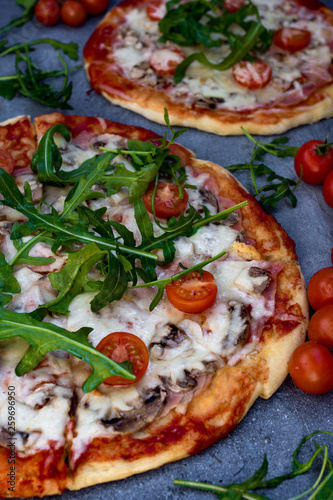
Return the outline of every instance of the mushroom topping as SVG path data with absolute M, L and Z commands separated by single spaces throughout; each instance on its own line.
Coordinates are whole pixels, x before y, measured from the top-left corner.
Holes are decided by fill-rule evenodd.
M 170 360 L 180 356 L 185 357 L 192 353 L 192 342 L 184 330 L 171 323 L 167 323 L 161 327 L 153 337 L 149 347 L 151 361 L 166 360 Z
M 269 275 L 268 271 L 265 270 L 258 267 L 251 267 L 249 270 L 249 276 L 252 278 L 265 278 L 260 280 L 259 279 L 260 283 L 254 287 L 254 292 L 258 294 L 261 294 L 269 285 L 271 281 L 270 275 Z
M 210 204 L 216 211 L 217 213 L 219 210 L 219 204 L 217 199 L 210 190 L 200 187 L 199 190 L 198 190 L 204 204 Z
M 234 348 L 245 343 L 248 337 L 250 329 L 250 315 L 248 310 L 246 306 L 242 303 L 235 301 L 229 301 L 229 313 L 230 321 L 228 330 L 227 335 L 223 341 L 222 346 L 223 350 L 228 352 L 224 353 L 229 355 L 228 351 L 232 352 Z
M 158 387 L 148 389 L 141 394 L 138 406 L 128 411 L 118 411 L 117 415 L 115 415 L 108 419 L 101 419 L 101 423 L 107 428 L 112 427 L 115 432 L 134 432 L 140 430 L 153 420 L 162 412 L 167 400 L 167 394 L 166 389 L 162 386 L 156 386 Z

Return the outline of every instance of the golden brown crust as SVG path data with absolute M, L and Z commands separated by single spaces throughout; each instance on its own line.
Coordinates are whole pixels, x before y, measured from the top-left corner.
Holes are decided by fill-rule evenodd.
M 191 127 L 221 135 L 239 135 L 243 134 L 241 127 L 245 128 L 249 133 L 265 135 L 280 134 L 294 127 L 315 122 L 333 116 L 333 83 L 316 88 L 307 98 L 300 102 L 283 105 L 274 104 L 247 110 L 216 109 L 204 108 L 193 105 L 188 105 L 180 99 L 171 99 L 164 90 L 145 85 L 136 80 L 126 76 L 113 55 L 115 34 L 115 30 L 123 23 L 127 13 L 139 5 L 145 5 L 150 1 L 125 0 L 108 12 L 88 41 L 84 50 L 85 64 L 87 75 L 92 87 L 112 103 L 138 113 L 153 121 L 164 124 L 164 109 L 167 107 L 171 124 L 180 126 Z M 329 24 L 333 24 L 333 14 L 331 10 L 318 3 L 311 7 L 308 2 L 306 6 L 321 11 L 325 19 Z

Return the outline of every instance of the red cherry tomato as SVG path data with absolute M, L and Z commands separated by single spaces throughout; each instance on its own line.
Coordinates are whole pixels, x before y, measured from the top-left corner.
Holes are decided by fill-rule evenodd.
M 201 275 L 199 271 L 194 271 L 165 286 L 169 300 L 174 307 L 183 312 L 194 314 L 200 313 L 211 307 L 216 299 L 217 291 L 217 286 L 213 275 L 205 270 Z
M 329 267 L 320 270 L 313 275 L 309 282 L 308 288 L 307 290 L 309 302 L 311 306 L 315 311 L 325 306 L 333 303 L 333 267 Z
M 231 13 L 237 12 L 241 7 L 245 5 L 245 1 L 243 0 L 224 0 L 224 6 L 227 11 Z
M 147 15 L 152 21 L 161 21 L 165 15 L 166 13 L 166 7 L 165 3 L 161 0 L 153 0 L 147 5 L 146 9 Z
M 176 67 L 186 58 L 183 53 L 178 47 L 167 47 L 155 50 L 150 57 L 150 64 L 156 73 L 161 76 L 172 76 L 175 72 Z
M 8 173 L 10 174 L 13 172 L 15 165 L 15 161 L 11 154 L 5 150 L 0 148 L 0 167 Z
M 128 361 L 132 363 L 133 372 L 137 379 L 132 380 L 119 376 L 111 376 L 103 382 L 109 385 L 130 385 L 140 380 L 146 372 L 149 361 L 149 354 L 146 346 L 142 340 L 137 336 L 127 332 L 113 332 L 101 340 L 101 342 L 96 346 L 99 351 L 117 363 Z
M 109 4 L 109 0 L 81 0 L 82 4 L 85 6 L 88 13 L 89 14 L 93 16 L 102 14 L 107 8 Z
M 61 17 L 64 23 L 72 27 L 77 27 L 83 25 L 87 18 L 87 10 L 84 4 L 79 2 L 75 0 L 66 0 L 64 4 L 61 7 L 61 12 L 60 10 Z
M 280 48 L 289 52 L 295 52 L 303 49 L 308 46 L 311 40 L 311 34 L 309 31 L 301 29 L 289 27 L 285 27 L 275 31 L 274 35 L 273 40 L 276 46 Z
M 248 89 L 253 90 L 261 88 L 268 84 L 271 78 L 272 74 L 271 67 L 262 61 L 258 59 L 257 61 L 253 62 L 243 60 L 236 64 L 233 68 L 233 76 L 236 82 L 241 85 L 248 88 Z
M 333 304 L 329 304 L 321 308 L 311 317 L 308 328 L 308 336 L 310 340 L 317 342 L 326 346 L 333 349 Z
M 296 348 L 291 357 L 289 363 L 289 372 L 295 384 L 304 392 L 311 394 L 322 394 L 328 392 L 333 389 L 333 356 L 327 347 L 312 341 L 309 341 L 302 344 Z
M 325 142 L 318 140 L 310 140 L 302 145 L 298 150 L 295 156 L 294 163 L 296 172 L 299 177 L 302 175 L 302 179 L 305 183 L 313 185 L 319 185 L 323 183 L 326 176 L 333 168 L 333 149 Z
M 188 193 L 183 189 L 184 197 L 179 199 L 179 189 L 176 185 L 159 181 L 158 183 L 154 201 L 155 215 L 159 218 L 168 219 L 179 216 L 185 209 L 188 201 Z M 153 181 L 149 186 L 146 192 L 142 197 L 145 207 L 148 212 L 152 213 L 152 197 L 155 184 Z
M 327 204 L 331 207 L 333 207 L 333 170 L 329 172 L 329 173 L 326 177 L 323 184 L 322 193 L 325 200 Z
M 47 26 L 53 26 L 59 22 L 60 18 L 60 7 L 56 0 L 38 0 L 35 6 L 34 11 L 35 16 L 38 21 L 43 24 Z

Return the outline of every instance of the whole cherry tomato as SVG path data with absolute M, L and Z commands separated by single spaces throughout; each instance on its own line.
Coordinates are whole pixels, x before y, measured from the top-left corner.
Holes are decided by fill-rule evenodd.
M 9 152 L 5 150 L 0 148 L 0 168 L 4 169 L 7 173 L 11 174 L 13 171 L 15 166 L 15 162 L 13 157 L 12 156 Z
M 302 145 L 298 150 L 295 156 L 294 163 L 296 172 L 299 177 L 302 175 L 302 179 L 305 183 L 313 185 L 319 185 L 323 183 L 326 176 L 333 168 L 333 150 L 328 143 L 320 140 L 310 140 Z
M 245 1 L 243 0 L 224 0 L 224 6 L 227 11 L 231 13 L 237 12 L 241 7 L 245 5 Z
M 333 267 L 329 267 L 320 270 L 315 273 L 312 277 L 309 282 L 307 291 L 308 295 L 309 302 L 311 306 L 315 311 L 325 306 L 333 303 Z
M 333 304 L 329 304 L 319 309 L 311 318 L 308 327 L 308 336 L 310 340 L 317 342 L 326 346 L 329 348 L 333 348 Z
M 233 76 L 236 82 L 242 86 L 246 87 L 251 90 L 259 89 L 267 85 L 271 79 L 272 73 L 271 67 L 264 62 L 258 59 L 257 61 L 253 62 L 248 61 L 244 60 L 236 64 L 233 68 Z
M 273 39 L 275 45 L 284 50 L 291 52 L 295 52 L 303 49 L 308 46 L 311 40 L 311 34 L 309 31 L 301 29 L 289 27 L 285 27 L 275 31 Z
M 161 0 L 151 0 L 147 5 L 146 9 L 147 15 L 152 21 L 161 21 L 165 15 L 166 13 L 166 4 Z
M 137 377 L 134 381 L 120 376 L 111 376 L 103 382 L 109 385 L 130 385 L 140 380 L 146 372 L 149 361 L 149 354 L 146 346 L 142 340 L 137 336 L 127 332 L 113 332 L 103 338 L 96 348 L 99 351 L 114 361 L 120 363 L 126 361 L 131 362 L 134 375 Z
M 302 344 L 296 348 L 291 357 L 289 363 L 289 372 L 295 384 L 304 392 L 311 394 L 322 394 L 328 392 L 333 389 L 333 356 L 327 346 L 311 341 Z
M 171 46 L 168 47 L 157 49 L 151 54 L 150 59 L 150 64 L 156 73 L 161 76 L 172 76 L 175 72 L 176 68 L 185 58 L 184 54 L 180 48 Z
M 84 4 L 79 2 L 75 0 L 66 0 L 62 6 L 60 11 L 61 17 L 64 23 L 72 27 L 78 27 L 84 24 L 87 18 L 88 13 L 86 8 Z
M 322 193 L 325 200 L 327 204 L 331 207 L 333 207 L 333 170 L 329 172 L 329 173 L 326 177 L 323 184 Z
M 98 15 L 99 15 L 104 12 L 107 8 L 109 4 L 109 0 L 81 0 L 81 1 L 84 5 L 85 6 L 88 13 L 89 14 L 93 16 Z
M 188 193 L 183 188 L 183 198 L 179 198 L 179 189 L 176 185 L 159 181 L 158 183 L 154 201 L 155 215 L 159 218 L 168 219 L 179 216 L 185 209 L 188 201 Z M 155 183 L 152 181 L 142 199 L 145 207 L 148 212 L 152 213 L 152 199 Z
M 166 290 L 169 300 L 174 307 L 183 312 L 195 314 L 200 313 L 211 307 L 216 299 L 217 293 L 217 286 L 213 275 L 207 271 L 203 271 L 201 275 L 199 271 L 194 271 L 166 285 Z
M 35 16 L 38 21 L 43 24 L 47 26 L 52 26 L 58 23 L 60 19 L 60 7 L 56 0 L 38 0 L 35 6 L 34 11 Z

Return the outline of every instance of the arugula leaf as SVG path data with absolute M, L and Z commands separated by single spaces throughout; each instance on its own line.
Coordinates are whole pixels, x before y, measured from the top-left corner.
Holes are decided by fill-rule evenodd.
M 93 330 L 90 328 L 82 328 L 75 332 L 68 331 L 53 324 L 39 321 L 24 313 L 17 313 L 4 309 L 0 309 L 0 340 L 17 337 L 21 337 L 29 342 L 30 346 L 16 367 L 15 372 L 17 376 L 21 376 L 34 369 L 47 353 L 59 349 L 65 350 L 75 356 L 89 364 L 92 368 L 92 372 L 86 380 L 82 388 L 84 392 L 90 392 L 103 382 L 107 377 L 115 375 L 119 375 L 132 380 L 136 378 L 129 372 L 128 368 L 119 363 L 113 361 L 95 349 L 87 339 L 87 335 Z
M 150 305 L 149 310 L 152 311 L 156 306 L 162 298 L 166 285 L 173 282 L 182 277 L 190 273 L 198 270 L 202 270 L 202 268 L 226 254 L 227 252 L 223 251 L 215 256 L 209 259 L 184 270 L 170 277 L 154 281 L 140 285 L 130 287 L 131 289 L 138 288 L 142 288 L 146 287 L 157 286 L 158 290 L 156 295 Z
M 29 50 L 32 46 L 43 44 L 47 44 L 51 45 L 55 49 L 59 49 L 65 54 L 73 60 L 78 60 L 78 44 L 73 42 L 65 43 L 54 39 L 48 38 L 44 38 L 22 43 L 17 43 L 9 47 L 0 46 L 0 57 L 3 57 L 9 54 L 14 54 L 20 51 L 25 51 Z
M 82 292 L 89 279 L 88 274 L 93 266 L 107 255 L 107 252 L 99 249 L 95 243 L 91 243 L 86 245 L 80 250 L 74 253 L 69 253 L 67 262 L 63 268 L 58 272 L 49 273 L 49 277 L 52 287 L 59 292 L 58 296 L 53 300 L 40 307 L 53 312 L 64 314 L 68 313 L 68 307 L 74 297 Z
M 3 253 L 0 251 L 0 307 L 4 306 L 10 302 L 12 298 L 12 293 L 19 293 L 21 290 L 19 283 L 13 274 L 13 268 L 6 261 Z
M 2 28 L 0 28 L 0 35 L 1 35 L 6 32 L 13 28 L 22 26 L 32 18 L 34 10 L 34 7 L 37 1 L 38 0 L 16 0 L 17 4 L 23 7 L 25 7 L 25 12 L 24 10 L 23 15 L 18 18 L 15 19 Z
M 56 260 L 51 257 L 33 257 L 28 255 L 31 249 L 37 242 L 37 237 L 31 238 L 28 242 L 24 243 L 21 238 L 13 239 L 13 244 L 18 252 L 14 257 L 9 264 L 11 268 L 14 265 L 30 265 L 34 266 L 47 265 L 52 264 Z M 44 242 L 48 242 L 52 244 L 54 240 L 44 235 L 43 240 Z M 19 229 L 19 224 L 16 220 L 13 225 L 14 232 L 18 227 Z M 38 241 L 40 238 L 38 234 Z
M 128 283 L 127 275 L 121 262 L 109 252 L 108 267 L 108 272 L 103 282 L 100 292 L 95 296 L 91 302 L 91 308 L 92 312 L 97 312 L 114 300 L 120 300 L 127 289 Z

